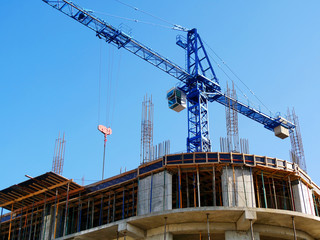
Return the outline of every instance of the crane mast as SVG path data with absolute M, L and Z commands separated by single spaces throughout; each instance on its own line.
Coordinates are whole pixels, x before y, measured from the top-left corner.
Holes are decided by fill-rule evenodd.
M 209 125 L 208 102 L 217 102 L 227 107 L 231 107 L 243 115 L 260 123 L 267 129 L 274 131 L 276 136 L 283 138 L 288 137 L 290 132 L 294 129 L 295 125 L 280 116 L 274 117 L 268 115 L 222 93 L 218 80 L 213 69 L 202 41 L 196 29 L 192 29 L 187 32 L 187 40 L 179 37 L 176 42 L 180 47 L 184 48 L 187 54 L 187 70 L 186 70 L 153 50 L 145 46 L 141 43 L 128 35 L 73 3 L 66 0 L 41 0 L 44 2 L 94 31 L 96 36 L 117 47 L 118 49 L 123 48 L 165 72 L 180 81 L 180 86 L 176 89 L 186 96 L 187 103 L 188 123 L 187 152 L 207 152 L 211 151 L 211 144 L 209 136 Z

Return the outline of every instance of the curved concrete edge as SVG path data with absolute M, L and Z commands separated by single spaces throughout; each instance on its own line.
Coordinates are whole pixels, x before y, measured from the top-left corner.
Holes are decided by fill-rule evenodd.
M 293 236 L 292 217 L 294 217 L 296 227 L 297 237 L 308 240 L 319 239 L 320 233 L 320 218 L 310 215 L 302 213 L 284 210 L 237 207 L 202 207 L 200 208 L 187 208 L 170 210 L 137 216 L 86 230 L 59 238 L 59 240 L 70 239 L 101 239 L 101 235 L 108 239 L 117 239 L 117 231 L 121 236 L 125 235 L 134 239 L 141 239 L 153 237 L 164 233 L 165 217 L 167 218 L 167 232 L 174 234 L 189 234 L 203 232 L 207 232 L 207 214 L 209 214 L 209 228 L 211 233 L 222 233 L 226 231 L 248 231 L 248 222 L 251 220 L 254 224 L 253 231 L 259 233 L 263 236 L 277 236 L 286 239 L 292 239 Z

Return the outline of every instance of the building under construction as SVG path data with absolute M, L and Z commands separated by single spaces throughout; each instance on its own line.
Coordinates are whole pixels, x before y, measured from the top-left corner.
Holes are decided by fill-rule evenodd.
M 320 239 L 320 189 L 307 174 L 301 138 L 298 122 L 294 113 L 289 121 L 280 116 L 273 116 L 264 113 L 238 100 L 233 87 L 232 92 L 223 93 L 197 29 L 187 29 L 175 24 L 172 29 L 186 31 L 187 37 L 177 36 L 177 45 L 186 51 L 186 70 L 103 20 L 93 15 L 93 11 L 84 9 L 67 0 L 41 0 L 94 32 L 97 37 L 119 48 L 123 48 L 178 80 L 180 84 L 167 91 L 168 107 L 178 113 L 187 107 L 188 124 L 187 153 L 168 154 L 169 145 L 167 141 L 158 147 L 153 146 L 153 102 L 146 99 L 143 107 L 141 135 L 141 165 L 135 169 L 104 180 L 104 164 L 102 172 L 102 180 L 87 186 L 79 186 L 75 181 L 62 177 L 64 149 L 64 137 L 56 143 L 53 171 L 12 186 L 0 191 L 0 240 L 104 239 L 193 240 L 197 239 L 232 240 L 236 239 L 267 240 L 298 239 L 313 240 Z M 293 148 L 291 152 L 292 163 L 272 157 L 249 154 L 248 140 L 240 141 L 237 123 L 239 113 L 259 123 L 282 139 L 290 136 Z M 209 102 L 218 102 L 226 107 L 227 123 L 227 139 L 221 139 L 221 152 L 213 152 L 209 132 L 208 106 Z M 106 136 L 111 134 L 111 129 L 99 125 L 99 130 Z
M 0 228 L 1 240 L 36 239 L 42 240 L 55 239 L 220 239 L 320 239 L 320 189 L 297 164 L 275 158 L 237 153 L 210 152 L 206 153 L 190 153 L 167 155 L 159 159 L 140 165 L 138 168 L 84 187 L 53 172 L 49 172 L 3 190 L 0 193 L 0 207 L 11 212 L 1 215 Z

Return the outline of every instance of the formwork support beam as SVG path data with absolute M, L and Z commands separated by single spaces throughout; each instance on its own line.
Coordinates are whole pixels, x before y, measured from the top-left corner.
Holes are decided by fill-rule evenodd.
M 0 204 L 0 208 L 1 207 L 7 206 L 12 204 L 23 200 L 40 194 L 49 190 L 50 190 L 60 187 L 69 183 L 73 181 L 71 178 L 70 180 L 54 185 L 38 191 L 34 193 L 30 194 L 27 195 L 16 199 L 5 203 L 4 204 Z

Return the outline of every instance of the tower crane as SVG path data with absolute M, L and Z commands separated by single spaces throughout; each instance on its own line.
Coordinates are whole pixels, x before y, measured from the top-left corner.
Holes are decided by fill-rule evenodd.
M 220 85 L 202 41 L 196 29 L 187 30 L 187 38 L 177 37 L 176 44 L 186 50 L 187 58 L 187 70 L 181 67 L 118 29 L 92 14 L 92 11 L 88 11 L 73 3 L 67 0 L 41 0 L 44 2 L 82 24 L 95 32 L 97 37 L 117 47 L 118 49 L 123 48 L 165 72 L 180 81 L 180 86 L 170 89 L 167 94 L 168 103 L 170 108 L 178 112 L 187 107 L 188 123 L 187 152 L 207 152 L 211 151 L 211 142 L 209 136 L 208 102 L 217 102 L 225 106 L 231 107 L 243 115 L 262 124 L 265 128 L 274 132 L 276 136 L 283 139 L 289 136 L 289 134 L 296 126 L 281 116 L 273 117 L 247 105 L 222 93 Z

